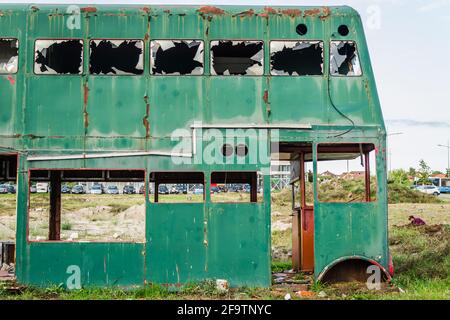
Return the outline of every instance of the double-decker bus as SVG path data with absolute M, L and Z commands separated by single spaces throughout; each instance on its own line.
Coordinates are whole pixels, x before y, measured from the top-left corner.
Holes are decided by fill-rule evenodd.
M 360 15 L 350 7 L 294 7 L 93 5 L 84 6 L 0 4 L 0 142 L 1 180 L 17 180 L 16 278 L 19 283 L 40 286 L 59 284 L 77 286 L 141 285 L 152 282 L 173 286 L 208 279 L 225 279 L 233 286 L 271 286 L 271 212 L 270 161 L 274 160 L 291 162 L 292 214 L 292 262 L 295 270 L 314 273 L 315 279 L 324 282 L 367 279 L 369 266 L 377 266 L 384 281 L 390 278 L 387 220 L 386 164 L 386 132 Z M 61 185 L 81 183 L 119 183 L 124 181 L 142 186 L 145 212 L 142 219 L 143 239 L 137 241 L 114 239 L 80 241 L 81 234 L 62 237 Z M 49 209 L 30 210 L 30 189 L 34 182 L 49 183 Z M 35 237 L 31 216 L 41 212 L 48 214 L 48 235 L 42 238 Z M 238 201 L 215 201 L 215 197 L 226 194 L 226 188 L 249 196 Z M 170 201 L 171 191 L 187 194 L 183 202 Z M 354 183 L 354 189 L 338 192 L 344 178 Z M 350 170 L 349 163 L 356 163 L 356 169 Z M 344 168 L 339 172 L 332 172 L 336 166 Z

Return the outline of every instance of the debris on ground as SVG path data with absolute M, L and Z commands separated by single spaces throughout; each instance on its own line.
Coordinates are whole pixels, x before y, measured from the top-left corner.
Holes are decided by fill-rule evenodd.
M 409 215 L 409 220 L 413 226 L 419 226 L 426 225 L 425 221 L 418 217 L 415 217 L 411 215 L 410 217 Z

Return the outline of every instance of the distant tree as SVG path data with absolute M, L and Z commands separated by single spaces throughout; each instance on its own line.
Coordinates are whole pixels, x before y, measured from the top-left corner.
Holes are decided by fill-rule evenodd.
M 403 169 L 395 169 L 397 170 L 392 170 L 389 175 L 389 178 L 390 182 L 395 184 L 402 185 L 409 185 L 410 183 L 408 172 Z
M 433 171 L 432 172 L 433 177 L 435 175 L 443 174 L 444 173 L 438 170 L 435 170 Z
M 412 177 L 414 179 L 417 175 L 417 170 L 415 168 L 411 167 L 410 166 L 408 173 L 408 175 Z
M 431 169 L 422 158 L 419 163 L 419 168 L 417 172 L 418 182 L 418 184 L 429 184 L 431 183 L 429 179 L 429 178 L 431 174 Z

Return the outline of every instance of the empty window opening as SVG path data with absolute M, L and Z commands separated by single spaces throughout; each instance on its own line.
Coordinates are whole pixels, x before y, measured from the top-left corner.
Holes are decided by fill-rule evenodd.
M 257 172 L 236 172 L 230 171 L 228 172 L 213 172 L 211 175 L 211 201 L 214 202 L 230 203 L 261 202 L 263 201 L 263 176 Z
M 218 41 L 211 41 L 211 74 L 216 75 L 263 75 L 263 61 L 264 57 L 263 50 L 263 41 L 242 41 L 220 40 Z
M 0 74 L 15 74 L 18 70 L 18 46 L 19 44 L 17 39 L 0 38 Z
M 205 197 L 204 184 L 204 174 L 201 172 L 152 172 L 150 175 L 150 201 L 156 203 L 199 203 L 204 202 Z
M 271 55 L 271 75 L 293 75 L 297 76 L 316 75 L 323 75 L 323 43 L 319 41 L 271 41 L 270 45 Z
M 356 43 L 353 41 L 332 41 L 330 49 L 330 71 L 331 75 L 338 76 L 360 76 L 362 73 Z
M 14 241 L 16 233 L 16 198 L 17 156 L 15 155 L 0 155 L 0 241 Z
M 91 241 L 114 242 L 141 242 L 145 240 L 145 196 L 139 192 L 144 184 L 145 171 L 141 170 L 30 170 L 28 236 L 29 241 Z
M 74 39 L 72 40 L 36 40 L 35 45 L 35 59 L 34 70 L 35 74 L 81 74 L 83 70 L 83 40 Z
M 377 185 L 375 155 L 375 148 L 373 144 L 320 144 L 318 147 L 318 162 L 317 166 L 318 174 L 317 178 L 318 198 L 320 202 L 370 202 L 376 200 L 377 192 Z
M 203 41 L 191 40 L 156 40 L 151 42 L 151 73 L 155 75 L 203 75 L 204 46 Z
M 139 40 L 92 40 L 90 43 L 90 74 L 117 75 L 138 75 L 142 74 L 144 70 L 143 53 L 143 41 Z

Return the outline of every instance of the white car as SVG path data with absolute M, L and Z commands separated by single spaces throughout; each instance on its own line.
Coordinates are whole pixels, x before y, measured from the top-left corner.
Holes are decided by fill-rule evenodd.
M 48 184 L 49 183 L 36 183 L 36 192 L 39 193 L 47 193 L 49 191 Z
M 440 195 L 440 191 L 439 188 L 433 185 L 420 185 L 422 186 L 417 186 L 416 189 L 417 190 L 423 193 L 429 194 L 437 196 Z
M 93 194 L 102 194 L 103 192 L 102 186 L 100 185 L 92 185 L 91 190 L 90 188 L 90 193 Z

